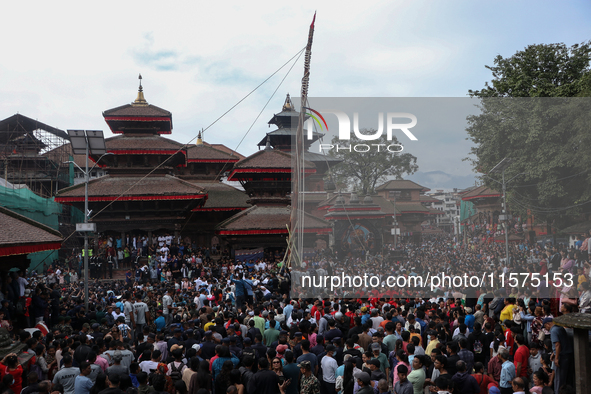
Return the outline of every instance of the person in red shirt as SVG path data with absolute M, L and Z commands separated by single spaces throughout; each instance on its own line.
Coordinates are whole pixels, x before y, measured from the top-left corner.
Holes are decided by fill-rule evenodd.
M 488 394 L 488 388 L 489 384 L 493 384 L 497 387 L 497 384 L 494 379 L 484 373 L 484 366 L 481 362 L 474 363 L 474 372 L 472 375 L 476 380 L 480 388 L 480 394 Z
M 323 315 L 324 313 L 322 305 L 322 301 L 318 300 L 316 300 L 310 312 L 312 317 L 318 322 Z
M 529 356 L 530 354 L 529 348 L 525 344 L 525 340 L 523 334 L 517 334 L 514 339 L 515 341 L 515 347 L 517 347 L 514 357 L 514 362 L 516 369 L 516 377 L 528 377 L 527 373 Z
M 511 329 L 512 325 L 513 322 L 509 320 L 505 320 L 504 324 L 507 329 L 505 332 L 505 339 L 506 345 L 509 349 L 511 355 L 514 355 L 516 349 L 516 345 L 514 343 L 514 334 Z
M 11 374 L 13 378 L 13 382 L 10 388 L 15 394 L 20 394 L 22 390 L 22 379 L 23 369 L 18 360 L 16 353 L 9 353 L 0 363 L 0 374 L 3 379 L 7 374 Z

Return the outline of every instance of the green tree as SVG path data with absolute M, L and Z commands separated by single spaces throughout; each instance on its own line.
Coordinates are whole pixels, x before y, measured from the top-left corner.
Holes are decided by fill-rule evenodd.
M 390 177 L 401 179 L 406 174 L 412 174 L 418 170 L 417 158 L 409 153 L 401 153 L 387 151 L 387 146 L 399 143 L 394 135 L 391 141 L 387 140 L 384 134 L 378 140 L 368 141 L 362 140 L 353 134 L 350 140 L 345 142 L 333 137 L 331 144 L 336 146 L 329 151 L 329 155 L 343 160 L 331 170 L 337 185 L 344 185 L 365 195 L 374 193 L 376 186 Z M 366 152 L 355 151 L 354 147 L 359 144 L 369 145 L 370 149 Z M 376 130 L 360 130 L 365 134 L 374 134 Z M 358 149 L 365 150 L 365 146 Z M 351 152 L 347 149 L 351 146 Z
M 511 157 L 515 162 L 506 170 L 506 178 L 517 176 L 508 186 L 508 208 L 522 214 L 529 211 L 540 221 L 554 222 L 557 227 L 567 225 L 568 217 L 591 211 L 591 179 L 591 99 L 587 98 L 591 92 L 591 48 L 588 42 L 567 48 L 564 44 L 532 45 L 506 59 L 499 56 L 494 60 L 494 66 L 485 66 L 493 72 L 493 80 L 485 85 L 485 89 L 468 92 L 473 97 L 480 97 L 481 114 L 469 117 L 467 130 L 470 140 L 475 144 L 470 159 L 478 172 L 487 173 L 505 157 Z M 483 176 L 487 186 L 501 189 L 497 183 Z
M 499 55 L 494 60 L 494 66 L 484 66 L 492 72 L 493 78 L 489 85 L 487 81 L 483 90 L 469 90 L 470 96 L 483 97 L 574 97 L 579 96 L 583 93 L 589 93 L 591 85 L 591 78 L 589 74 L 589 63 L 591 52 L 591 41 L 582 44 L 578 44 L 568 47 L 564 44 L 543 44 L 531 45 L 507 59 Z

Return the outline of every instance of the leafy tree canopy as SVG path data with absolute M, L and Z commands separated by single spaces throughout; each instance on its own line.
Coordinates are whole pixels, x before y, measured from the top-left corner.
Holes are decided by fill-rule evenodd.
M 360 139 L 353 134 L 350 140 L 345 142 L 333 137 L 331 144 L 336 147 L 329 151 L 329 155 L 343 160 L 332 171 L 338 185 L 343 185 L 365 195 L 374 193 L 376 187 L 381 183 L 392 177 L 400 180 L 406 174 L 412 174 L 418 170 L 417 158 L 411 154 L 402 152 L 397 153 L 388 151 L 386 147 L 399 143 L 394 135 L 390 142 L 383 134 L 378 140 L 366 141 Z M 371 148 L 366 152 L 355 151 L 354 147 L 361 144 L 367 145 Z M 376 130 L 360 130 L 365 134 L 375 134 Z M 400 148 L 392 147 L 392 151 L 398 150 Z M 358 150 L 367 150 L 364 146 Z M 351 146 L 351 152 L 347 149 Z M 336 146 L 340 147 L 337 152 Z
M 470 159 L 476 170 L 486 174 L 506 156 L 515 160 L 506 171 L 506 179 L 516 177 L 508 186 L 508 208 L 521 213 L 530 212 L 539 221 L 554 221 L 558 228 L 569 223 L 568 217 L 591 211 L 591 108 L 591 73 L 590 69 L 591 55 L 590 42 L 567 47 L 563 44 L 532 45 L 508 58 L 497 57 L 492 67 L 487 66 L 493 73 L 493 79 L 481 90 L 469 91 L 469 95 L 481 98 L 481 115 L 468 117 L 468 137 L 475 145 Z M 500 190 L 500 185 L 486 177 L 482 177 L 487 185 Z M 500 176 L 491 174 L 499 180 Z

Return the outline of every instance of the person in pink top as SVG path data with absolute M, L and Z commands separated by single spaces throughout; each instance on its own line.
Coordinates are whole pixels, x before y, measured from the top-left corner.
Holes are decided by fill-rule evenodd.
M 408 361 L 408 357 L 402 349 L 399 349 L 396 355 L 398 362 L 392 371 L 393 377 L 393 386 L 395 386 L 399 379 L 398 374 L 398 368 L 401 364 L 407 367 L 407 370 L 411 370 Z

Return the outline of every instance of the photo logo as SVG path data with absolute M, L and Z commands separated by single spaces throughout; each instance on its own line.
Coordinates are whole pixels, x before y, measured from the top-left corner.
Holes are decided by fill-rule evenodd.
M 395 112 L 388 112 L 385 117 L 385 123 L 383 111 L 378 113 L 378 126 L 374 133 L 370 134 L 361 133 L 359 126 L 359 112 L 353 112 L 353 126 L 351 129 L 351 122 L 349 117 L 344 111 L 329 109 L 321 112 L 336 115 L 339 127 L 338 139 L 342 141 L 347 141 L 351 139 L 351 130 L 359 140 L 366 141 L 375 141 L 380 139 L 384 132 L 384 122 L 386 125 L 386 137 L 388 141 L 392 141 L 394 132 L 398 130 L 402 131 L 411 141 L 418 141 L 416 137 L 409 129 L 413 128 L 417 123 L 417 117 L 411 113 Z M 307 137 L 308 140 L 313 140 L 314 121 L 319 126 L 322 131 L 328 131 L 328 125 L 323 115 L 318 111 L 305 106 L 306 114 L 311 117 L 306 121 Z M 358 152 L 368 152 L 374 145 L 379 152 L 381 146 L 385 147 L 384 151 L 395 153 L 403 150 L 402 144 L 394 144 L 387 146 L 384 144 L 357 144 L 352 148 Z M 334 149 L 341 150 L 343 149 L 350 150 L 352 146 L 344 147 L 340 147 L 330 144 L 320 144 L 320 151 Z M 399 123 L 399 119 L 410 119 L 410 122 L 404 123 Z
M 317 123 L 320 128 L 320 129 L 324 131 L 322 124 L 318 118 L 320 118 L 326 128 L 327 133 L 328 131 L 328 127 L 326 121 L 320 112 L 317 111 L 308 107 L 302 107 L 306 110 L 311 112 L 306 112 L 306 115 L 310 116 Z M 311 139 L 312 133 L 313 132 L 309 131 L 308 134 L 308 139 Z M 312 130 L 311 129 L 311 127 L 308 127 L 308 130 Z

